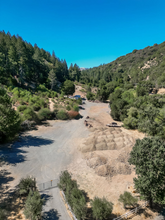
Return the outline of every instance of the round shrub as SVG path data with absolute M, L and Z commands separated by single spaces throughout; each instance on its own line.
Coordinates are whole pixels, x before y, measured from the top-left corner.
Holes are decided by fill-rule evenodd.
M 36 103 L 32 105 L 33 110 L 35 111 L 39 111 L 41 108 L 41 106 L 37 103 Z
M 66 108 L 66 110 L 70 111 L 71 109 L 72 108 L 68 105 Z
M 74 105 L 73 108 L 74 111 L 79 112 L 79 107 L 76 105 Z
M 28 108 L 23 111 L 23 121 L 28 120 L 35 120 L 33 121 L 37 120 L 37 117 L 34 111 L 32 111 L 34 110 L 29 107 L 27 107 Z
M 51 119 L 52 119 L 52 113 L 49 109 L 45 108 L 43 108 L 39 110 L 38 115 L 38 119 L 42 121 L 44 120 Z
M 66 111 L 65 110 L 62 110 L 58 111 L 58 112 L 56 116 L 57 116 L 57 119 L 63 120 L 67 120 L 68 119 L 68 115 Z

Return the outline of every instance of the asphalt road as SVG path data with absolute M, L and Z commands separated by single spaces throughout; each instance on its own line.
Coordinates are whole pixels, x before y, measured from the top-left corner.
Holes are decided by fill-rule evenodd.
M 30 135 L 28 134 L 23 137 L 20 142 L 15 142 L 12 147 L 12 149 L 8 155 L 8 160 L 11 165 L 11 172 L 14 176 L 18 183 L 20 178 L 28 176 L 26 175 L 35 176 L 37 183 L 42 183 L 58 178 L 62 170 L 64 170 L 73 158 L 74 154 L 73 149 L 74 141 L 76 138 L 80 138 L 87 137 L 89 131 L 84 125 L 85 116 L 86 117 L 91 106 L 98 105 L 95 103 L 91 103 L 87 102 L 82 106 L 86 109 L 80 111 L 83 118 L 78 120 L 64 121 L 55 121 L 52 123 L 52 127 L 48 127 L 43 131 L 34 133 L 38 135 Z M 59 194 L 59 188 L 55 188 L 41 192 L 44 197 L 46 201 L 43 210 L 43 219 L 56 220 L 69 220 L 70 218 L 68 214 Z

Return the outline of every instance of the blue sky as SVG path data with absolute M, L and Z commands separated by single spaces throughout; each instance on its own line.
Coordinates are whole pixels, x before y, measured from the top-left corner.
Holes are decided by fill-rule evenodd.
M 49 0 L 45 1 L 41 0 L 8 0 L 6 1 L 0 0 L 0 31 L 4 30 L 7 34 L 8 30 L 13 35 L 19 35 L 25 40 L 33 45 L 36 43 L 39 47 L 44 49 L 50 52 L 55 51 L 56 56 L 67 61 L 68 65 L 76 63 L 81 67 L 94 67 L 104 63 L 108 63 L 121 56 L 131 52 L 135 49 L 141 49 L 147 46 L 151 46 L 155 43 L 162 43 L 165 39 L 165 0 L 89 0 Z

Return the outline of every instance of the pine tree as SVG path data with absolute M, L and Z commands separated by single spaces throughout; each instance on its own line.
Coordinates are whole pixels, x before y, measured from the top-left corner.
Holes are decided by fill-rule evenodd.
M 57 82 L 57 80 L 56 74 L 53 68 L 49 73 L 49 77 L 48 75 L 50 81 L 51 89 L 54 90 Z

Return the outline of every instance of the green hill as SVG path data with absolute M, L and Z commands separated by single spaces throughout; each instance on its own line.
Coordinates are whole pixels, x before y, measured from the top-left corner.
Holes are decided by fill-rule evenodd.
M 165 42 L 164 42 L 160 44 L 155 44 L 151 47 L 149 46 L 143 49 L 139 50 L 133 50 L 133 52 L 126 55 L 118 58 L 114 61 L 110 63 L 103 65 L 101 65 L 98 67 L 91 68 L 82 72 L 81 81 L 85 83 L 90 83 L 94 86 L 98 86 L 101 79 L 107 81 L 105 82 L 117 81 L 118 79 L 122 79 L 126 82 L 129 81 L 132 83 L 137 83 L 143 80 L 151 80 L 149 81 L 153 83 L 153 86 L 158 87 L 162 87 L 165 83 Z
M 83 83 L 88 85 L 87 99 L 98 99 L 104 101 L 110 98 L 111 115 L 114 120 L 123 121 L 124 126 L 129 129 L 137 129 L 142 132 L 146 133 L 151 136 L 158 136 L 165 139 L 165 95 L 156 94 L 158 88 L 165 87 L 165 42 L 159 45 L 155 44 L 154 46 L 145 48 L 141 50 L 135 50 L 131 53 L 120 57 L 114 61 L 108 64 L 82 71 L 80 81 Z M 96 95 L 90 92 L 90 86 L 98 86 L 98 90 Z

